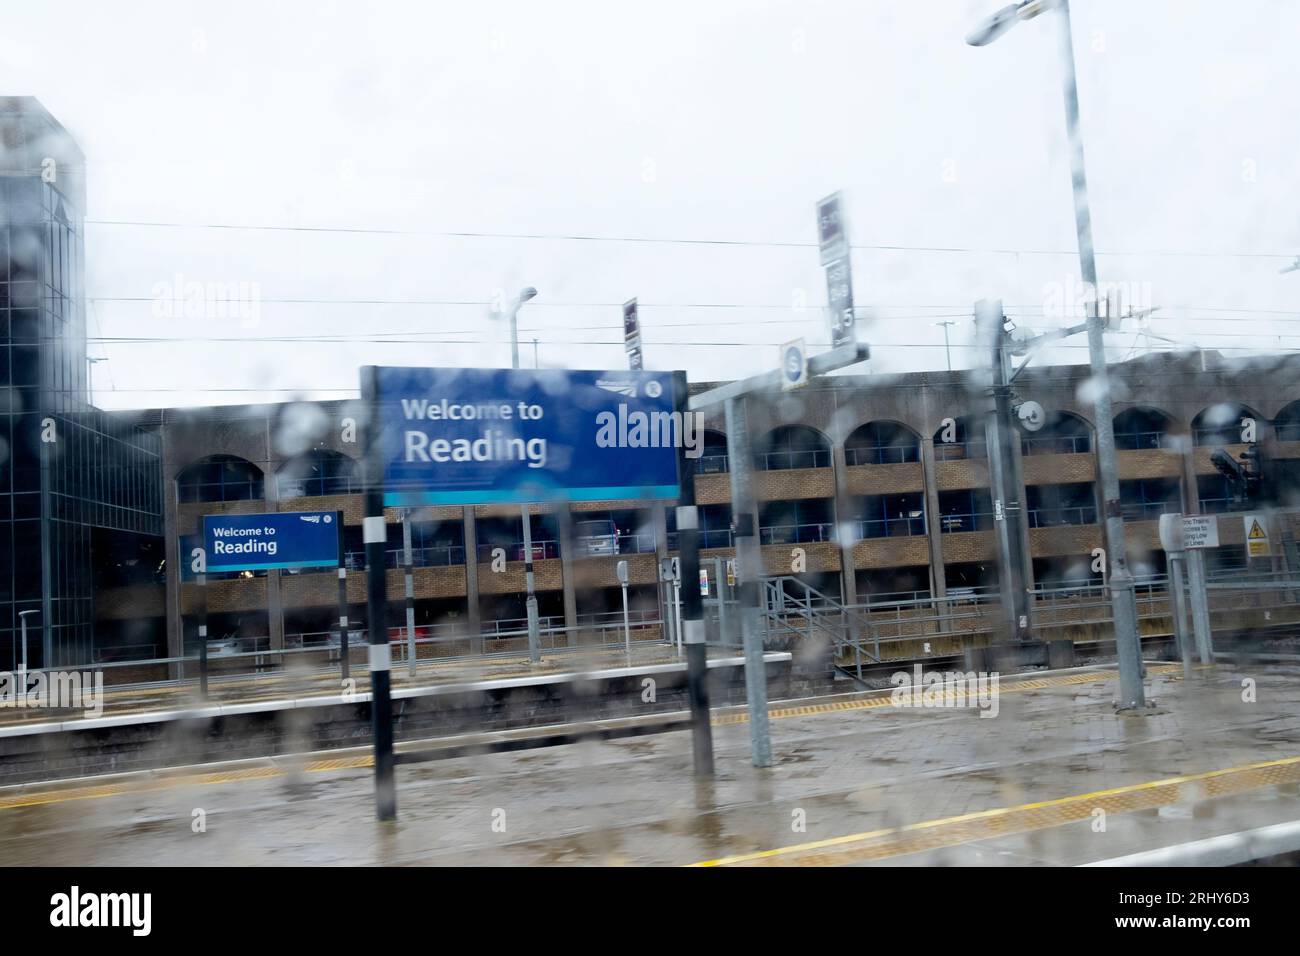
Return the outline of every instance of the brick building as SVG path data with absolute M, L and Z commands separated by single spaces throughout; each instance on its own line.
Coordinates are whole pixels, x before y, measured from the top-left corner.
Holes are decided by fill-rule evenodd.
M 748 398 L 762 549 L 769 574 L 789 574 L 796 552 L 806 564 L 797 576 L 822 592 L 852 605 L 960 595 L 996 586 L 997 551 L 983 427 L 990 398 L 964 372 L 930 372 L 891 376 L 837 376 L 793 393 Z M 1139 579 L 1164 573 L 1155 520 L 1162 511 L 1219 512 L 1244 508 L 1209 459 L 1215 447 L 1239 456 L 1252 439 L 1271 459 L 1287 504 L 1300 490 L 1300 362 L 1293 358 L 1229 365 L 1213 353 L 1155 355 L 1114 366 L 1115 429 L 1131 565 Z M 153 413 L 160 438 L 168 570 L 178 567 L 206 513 L 338 509 L 344 516 L 351 621 L 364 622 L 365 601 L 358 450 L 345 425 L 365 418 L 354 401 L 170 410 Z M 1017 381 L 1018 398 L 1038 400 L 1049 413 L 1040 432 L 1021 432 L 1016 458 L 1023 483 L 1023 545 L 1029 579 L 1042 589 L 1097 581 L 1091 553 L 1102 545 L 1095 454 L 1084 366 L 1030 368 Z M 676 544 L 672 509 L 642 501 L 608 501 L 539 508 L 531 518 L 539 604 L 544 624 L 577 626 L 622 608 L 614 565 L 629 560 L 633 612 L 654 616 L 660 601 L 656 559 L 672 554 Z M 524 616 L 522 522 L 517 506 L 427 507 L 411 512 L 417 621 L 423 633 L 475 635 L 519 627 Z M 207 596 L 211 633 L 274 648 L 322 641 L 337 619 L 337 575 L 303 570 L 210 575 Z M 130 615 L 152 619 L 159 652 L 178 653 L 195 638 L 197 587 L 186 575 L 166 574 L 166 584 L 117 589 L 96 605 L 101 619 Z M 704 560 L 732 556 L 727 444 L 720 413 L 708 418 L 704 454 L 694 462 Z M 400 511 L 388 509 L 390 627 L 403 624 Z M 1245 562 L 1241 524 L 1223 521 L 1222 547 L 1209 556 L 1212 569 Z M 563 528 L 573 529 L 569 548 L 560 543 Z

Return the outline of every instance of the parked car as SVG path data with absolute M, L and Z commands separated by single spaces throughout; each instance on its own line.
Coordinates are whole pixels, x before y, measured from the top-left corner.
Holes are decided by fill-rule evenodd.
M 575 534 L 577 547 L 579 554 L 594 556 L 617 555 L 619 551 L 618 530 L 612 519 L 581 520 L 575 523 Z

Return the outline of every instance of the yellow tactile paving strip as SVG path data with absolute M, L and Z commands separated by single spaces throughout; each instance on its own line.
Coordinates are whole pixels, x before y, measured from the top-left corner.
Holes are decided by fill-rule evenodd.
M 888 707 L 892 704 L 891 690 L 868 692 L 881 695 L 851 700 L 769 709 L 769 719 L 809 716 L 829 713 Z M 1117 679 L 1117 671 L 1110 670 L 1036 678 L 1020 679 L 1012 675 L 1001 678 L 999 685 L 999 694 L 1004 693 L 1092 683 Z M 748 722 L 748 715 L 743 712 L 714 717 L 711 722 L 715 727 Z M 1182 665 L 1160 665 L 1147 667 L 1147 676 L 1178 672 Z M 914 687 L 907 690 L 918 697 L 926 688 Z M 946 701 L 954 700 L 956 695 L 946 694 L 942 697 Z
M 174 774 L 92 786 L 72 787 L 0 796 L 0 810 L 61 803 L 71 801 L 133 794 L 165 791 L 180 786 L 209 786 L 250 780 L 282 777 L 290 773 L 289 769 L 277 766 L 267 766 L 213 771 L 204 773 Z M 373 767 L 373 758 L 369 755 L 311 761 L 296 768 L 297 772 L 323 772 Z
M 1008 834 L 1047 828 L 1090 818 L 1098 808 L 1108 813 L 1125 813 L 1240 793 L 1258 788 L 1300 781 L 1300 756 L 1141 783 L 1056 799 L 967 814 L 701 862 L 693 866 L 771 865 L 792 866 L 832 866 L 849 865 L 962 844 Z

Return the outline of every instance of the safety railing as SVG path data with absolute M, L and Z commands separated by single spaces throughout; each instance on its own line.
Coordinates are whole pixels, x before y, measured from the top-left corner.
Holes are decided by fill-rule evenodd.
M 963 442 L 947 442 L 939 441 L 934 443 L 934 453 L 937 461 L 965 460 L 970 459 L 987 459 L 987 442 L 982 439 L 971 439 Z
M 1026 437 L 1021 439 L 1022 454 L 1027 455 L 1058 454 L 1087 453 L 1091 451 L 1091 439 L 1089 435 L 1067 435 L 1065 436 L 1048 436 Z
M 882 519 L 865 519 L 854 522 L 853 529 L 859 540 L 874 538 L 923 535 L 927 532 L 924 515 Z
M 1131 432 L 1114 432 L 1116 450 L 1140 450 L 1161 449 L 1169 446 L 1171 437 L 1168 433 L 1161 431 L 1135 431 Z
M 905 592 L 869 596 L 867 603 L 850 606 L 856 611 L 864 615 L 884 648 L 883 655 L 889 657 L 889 644 L 921 638 L 956 638 L 995 631 L 1001 621 L 999 596 L 994 590 L 980 588 L 957 588 L 944 598 L 935 597 L 923 592 Z M 907 644 L 907 655 L 916 655 L 918 646 Z
M 827 468 L 831 466 L 831 450 L 827 449 L 804 449 L 773 451 L 756 455 L 756 467 L 760 470 L 784 470 L 814 468 Z
M 976 513 L 954 514 L 946 514 L 939 517 L 941 533 L 951 533 L 992 530 L 995 523 L 995 515 L 991 512 L 978 512 Z
M 701 475 L 725 473 L 729 472 L 729 456 L 725 454 L 706 454 L 694 459 L 687 459 L 688 467 L 692 468 L 696 475 Z
M 1097 512 L 1095 506 L 1078 506 L 1074 507 L 1045 508 L 1031 509 L 1027 511 L 1029 528 L 1040 528 L 1064 526 L 1073 526 L 1095 524 L 1097 520 Z
M 358 476 L 339 475 L 335 476 L 303 478 L 286 478 L 282 476 L 278 478 L 277 487 L 278 496 L 281 500 L 297 498 L 361 494 L 365 491 L 364 480 Z
M 415 567 L 426 567 L 461 565 L 465 563 L 465 548 L 459 545 L 435 545 L 412 548 L 412 562 Z M 345 567 L 351 571 L 364 571 L 366 567 L 366 553 L 362 550 L 344 552 Z M 385 567 L 391 569 L 403 567 L 405 562 L 404 549 L 399 547 L 385 549 Z M 304 573 L 317 570 L 331 570 L 329 569 L 300 569 Z
M 845 465 L 852 466 L 920 462 L 920 451 L 917 443 L 906 444 L 871 446 L 845 446 Z
M 703 549 L 717 549 L 734 547 L 733 535 L 730 528 L 724 529 L 700 529 L 698 533 L 698 548 Z M 679 536 L 677 532 L 669 532 L 666 541 L 668 550 L 673 551 L 679 550 Z
M 513 562 L 526 560 L 525 549 L 523 541 L 503 543 L 480 543 L 477 548 L 477 561 L 484 564 L 492 562 L 497 556 L 495 552 L 499 550 L 504 552 L 505 560 Z M 532 557 L 534 561 L 546 559 L 555 559 L 560 557 L 559 542 L 552 540 L 533 540 L 532 545 Z
M 1250 504 L 1244 500 L 1233 498 L 1214 497 L 1216 498 L 1199 498 L 1200 510 L 1202 514 L 1219 514 L 1250 510 Z
M 834 525 L 830 523 L 809 523 L 803 524 L 760 527 L 760 541 L 762 545 L 811 543 L 830 541 L 834 539 Z
M 1121 512 L 1125 521 L 1157 520 L 1160 514 L 1179 512 L 1181 506 L 1177 500 L 1171 501 L 1149 502 L 1121 502 Z

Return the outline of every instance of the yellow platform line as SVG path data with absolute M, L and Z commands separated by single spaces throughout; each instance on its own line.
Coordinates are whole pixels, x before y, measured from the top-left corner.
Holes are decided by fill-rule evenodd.
M 692 866 L 766 865 L 815 866 L 852 864 L 952 846 L 1006 834 L 1042 829 L 1090 818 L 1098 808 L 1108 813 L 1132 812 L 1181 802 L 1223 796 L 1263 787 L 1300 781 L 1300 756 L 1134 784 L 1055 799 L 971 813 L 705 861 Z
M 769 719 L 777 719 L 888 707 L 892 705 L 892 691 L 882 690 L 877 697 L 769 709 Z M 999 693 L 1042 689 L 1091 683 L 1118 678 L 1116 671 L 1095 671 L 1082 674 L 1073 674 L 1044 678 L 1017 679 L 1013 676 L 1003 678 L 999 684 Z M 748 713 L 742 712 L 714 717 L 711 722 L 713 726 L 742 724 L 748 722 Z M 1146 668 L 1148 676 L 1180 671 L 1180 665 L 1160 665 Z M 925 687 L 907 688 L 907 695 L 914 700 L 911 706 L 916 706 Z M 943 696 L 944 703 L 957 700 L 957 695 L 947 692 Z M 938 687 L 931 694 L 938 693 Z
M 168 776 L 98 785 L 66 788 L 0 797 L 0 810 L 43 805 L 140 793 L 159 792 L 181 786 L 210 786 L 259 779 L 271 779 L 284 776 L 291 771 L 281 767 L 268 766 L 214 771 L 210 772 Z M 302 772 L 323 772 L 373 767 L 373 758 L 370 754 L 312 761 L 296 769 Z

